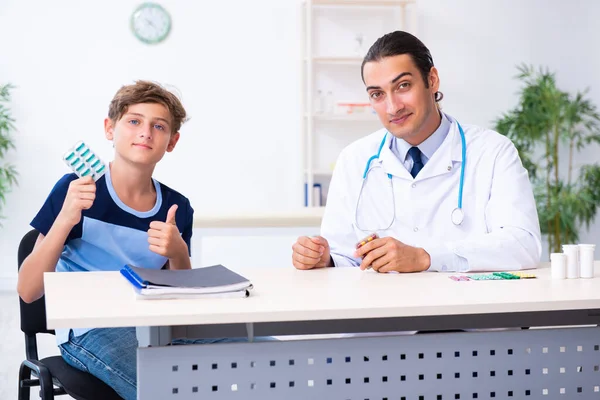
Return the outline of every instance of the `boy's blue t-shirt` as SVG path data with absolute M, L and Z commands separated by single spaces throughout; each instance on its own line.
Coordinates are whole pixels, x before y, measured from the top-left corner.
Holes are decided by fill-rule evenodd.
M 91 209 L 83 210 L 81 221 L 73 227 L 66 240 L 64 248 L 56 267 L 56 272 L 81 271 L 118 271 L 126 264 L 147 268 L 160 269 L 166 264 L 167 258 L 152 252 L 149 248 L 147 232 L 152 221 L 165 221 L 170 207 L 177 203 L 176 224 L 190 250 L 193 224 L 193 210 L 188 199 L 176 191 L 153 179 L 157 196 L 155 205 L 151 210 L 142 212 L 134 210 L 123 203 L 116 194 L 110 176 L 110 168 L 96 183 L 96 196 Z M 48 233 L 63 205 L 70 182 L 78 178 L 72 173 L 63 176 L 55 185 L 39 212 L 31 222 L 31 226 L 44 235 Z M 56 331 L 58 344 L 68 341 L 68 329 Z M 91 329 L 73 329 L 75 336 L 81 335 Z

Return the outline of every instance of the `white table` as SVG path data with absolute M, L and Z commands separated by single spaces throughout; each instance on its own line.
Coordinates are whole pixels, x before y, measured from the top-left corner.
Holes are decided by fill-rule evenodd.
M 320 226 L 324 211 L 324 207 L 307 207 L 293 210 L 273 212 L 251 212 L 235 214 L 201 214 L 197 213 L 194 218 L 194 228 L 204 229 L 239 228 L 274 228 L 297 227 L 311 227 Z
M 536 279 L 513 281 L 479 281 L 457 282 L 440 273 L 402 274 L 382 274 L 350 268 L 304 271 L 287 268 L 243 270 L 243 274 L 253 281 L 256 288 L 249 299 L 230 299 L 136 301 L 128 283 L 117 273 L 45 273 L 46 309 L 49 328 L 151 326 L 150 347 L 140 347 L 138 354 L 139 398 L 205 398 L 209 399 L 252 398 L 268 399 L 291 398 L 398 398 L 401 393 L 406 399 L 469 398 L 477 391 L 479 398 L 508 398 L 543 399 L 554 398 L 564 391 L 569 399 L 577 394 L 600 396 L 600 332 L 594 327 L 517 330 L 493 332 L 447 333 L 254 343 L 187 346 L 163 346 L 172 336 L 213 337 L 243 336 L 250 330 L 256 335 L 284 335 L 477 328 L 595 325 L 600 322 L 600 278 L 552 281 L 547 268 L 535 270 Z

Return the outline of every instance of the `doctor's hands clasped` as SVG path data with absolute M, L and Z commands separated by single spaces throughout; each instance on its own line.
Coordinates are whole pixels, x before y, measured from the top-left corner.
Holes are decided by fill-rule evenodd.
M 332 267 L 333 265 L 331 260 L 329 243 L 326 239 L 320 236 L 311 237 L 303 236 L 298 238 L 292 247 L 292 260 L 294 267 L 300 270 L 306 270 L 316 268 Z
M 415 247 L 409 246 L 391 237 L 386 237 L 382 238 L 377 238 L 365 244 L 356 250 L 355 257 L 363 258 L 360 267 L 362 271 L 369 268 L 382 273 L 394 271 L 399 272 L 419 272 L 427 270 L 430 265 L 430 256 L 424 249 Z

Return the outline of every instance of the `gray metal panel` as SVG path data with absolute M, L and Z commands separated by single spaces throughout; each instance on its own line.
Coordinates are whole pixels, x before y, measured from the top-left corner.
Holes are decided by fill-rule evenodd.
M 139 399 L 251 399 L 270 400 L 293 399 L 386 400 L 515 399 L 600 399 L 600 331 L 596 327 L 554 329 L 443 333 L 335 339 L 154 347 L 138 349 Z
M 521 327 L 537 327 L 565 325 L 595 325 L 600 324 L 600 310 L 592 309 L 588 310 L 573 310 L 482 314 L 426 316 L 387 318 L 349 319 L 272 322 L 257 322 L 253 324 L 254 336 L 298 335 L 373 332 L 421 331 L 432 331 L 466 329 L 479 329 Z M 245 323 L 233 324 L 194 325 L 173 327 L 174 331 L 171 337 L 201 337 L 205 338 L 214 337 L 245 337 L 247 333 L 247 327 Z
M 165 345 L 171 342 L 171 327 L 167 326 L 162 326 L 158 327 L 136 327 L 136 335 L 138 342 L 138 347 L 158 346 Z

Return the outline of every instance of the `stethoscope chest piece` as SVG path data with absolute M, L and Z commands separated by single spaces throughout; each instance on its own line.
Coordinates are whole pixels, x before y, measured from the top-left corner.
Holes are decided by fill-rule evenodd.
M 455 225 L 461 225 L 464 219 L 464 213 L 462 209 L 463 208 L 455 208 L 452 212 L 451 217 L 452 223 Z

